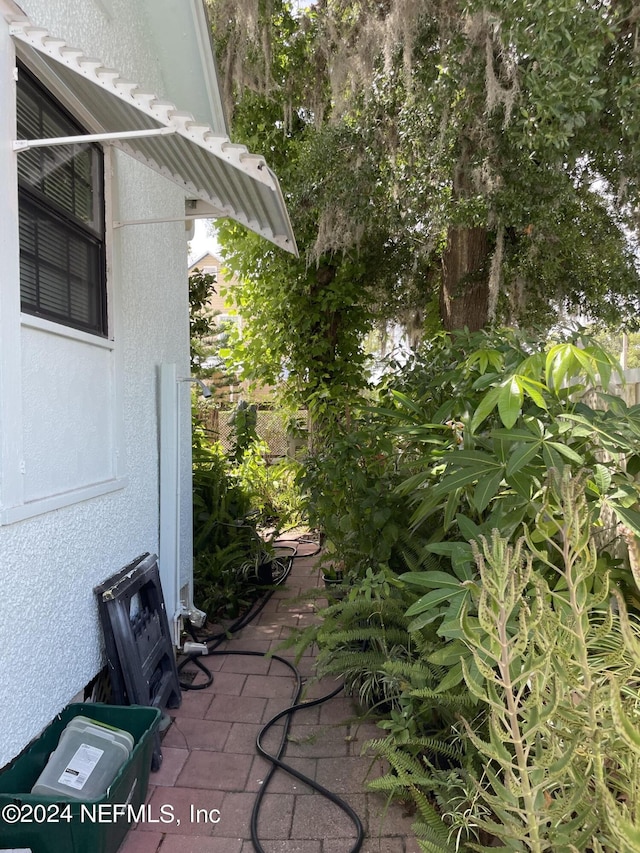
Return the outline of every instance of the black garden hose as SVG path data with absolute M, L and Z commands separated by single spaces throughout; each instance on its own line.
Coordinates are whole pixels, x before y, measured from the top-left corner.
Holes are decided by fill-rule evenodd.
M 219 645 L 231 635 L 238 632 L 256 617 L 266 605 L 275 590 L 271 587 L 255 606 L 240 617 L 224 632 L 219 632 L 199 640 L 210 646 L 208 655 L 239 655 L 261 657 L 269 657 L 282 663 L 290 669 L 295 679 L 295 689 L 292 704 L 275 715 L 262 726 L 256 738 L 256 749 L 271 765 L 256 796 L 252 810 L 250 826 L 252 843 L 257 853 L 266 853 L 258 837 L 258 822 L 261 805 L 269 783 L 276 771 L 280 769 L 299 780 L 339 807 L 355 825 L 357 838 L 349 853 L 359 853 L 364 839 L 364 828 L 358 815 L 349 804 L 328 789 L 282 761 L 294 712 L 319 705 L 338 695 L 344 689 L 342 684 L 328 694 L 316 699 L 300 702 L 303 685 L 302 677 L 293 663 L 279 655 L 256 651 L 216 650 Z M 262 744 L 262 737 L 284 716 L 286 720 L 279 745 L 274 755 L 270 754 Z M 187 655 L 178 666 L 178 671 L 182 670 L 187 663 L 192 662 L 208 676 L 206 682 L 200 685 L 180 685 L 184 689 L 198 690 L 207 688 L 213 681 L 213 675 L 196 655 Z M 320 547 L 310 554 L 292 556 L 288 569 L 278 583 L 282 584 L 290 572 L 292 561 L 298 556 L 313 556 L 320 551 Z M 189 631 L 194 640 L 198 639 L 190 625 Z
M 298 555 L 296 550 L 294 553 L 285 557 L 288 562 L 286 570 L 273 586 L 265 591 L 261 598 L 254 602 L 248 610 L 242 614 L 224 631 L 215 633 L 201 638 L 197 637 L 191 623 L 186 619 L 186 629 L 194 641 L 204 643 L 208 646 L 212 644 L 208 652 L 208 655 L 225 640 L 241 630 L 258 616 L 270 599 L 276 587 L 283 584 L 290 573 L 294 558 L 304 556 L 313 556 L 316 552 L 309 555 Z M 206 666 L 202 663 L 198 654 L 187 654 L 179 664 L 177 668 L 179 673 L 187 664 L 192 663 L 206 675 L 206 681 L 197 685 L 180 682 L 181 690 L 204 690 L 213 683 L 213 675 Z
M 344 689 L 342 684 L 328 694 L 313 700 L 299 702 L 303 686 L 302 678 L 297 668 L 288 660 L 276 654 L 269 655 L 269 657 L 282 663 L 290 669 L 295 679 L 295 687 L 293 703 L 276 714 L 261 727 L 256 739 L 256 748 L 259 754 L 271 763 L 270 767 L 256 796 L 252 810 L 250 827 L 252 842 L 257 853 L 266 853 L 258 837 L 258 822 L 261 804 L 269 783 L 278 768 L 299 780 L 339 807 L 350 818 L 356 829 L 357 838 L 349 853 L 359 853 L 364 839 L 364 828 L 358 815 L 348 803 L 319 783 L 282 761 L 282 756 L 285 750 L 293 714 L 298 711 L 317 706 L 338 695 Z M 279 745 L 274 755 L 268 752 L 262 744 L 262 739 L 269 729 L 283 717 L 286 719 Z M 214 651 L 209 654 L 220 656 L 227 655 L 239 655 L 261 657 L 268 656 L 268 652 L 230 650 Z

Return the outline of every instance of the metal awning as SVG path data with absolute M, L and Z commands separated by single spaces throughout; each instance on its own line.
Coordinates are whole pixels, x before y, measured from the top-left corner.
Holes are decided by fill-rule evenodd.
M 54 81 L 56 88 L 67 93 L 78 106 L 78 117 L 91 125 L 91 137 L 113 145 L 180 186 L 187 199 L 197 201 L 190 208 L 192 218 L 229 217 L 297 256 L 295 240 L 278 180 L 261 155 L 251 154 L 244 146 L 231 143 L 228 137 L 214 132 L 210 126 L 197 122 L 192 115 L 121 77 L 118 71 L 107 67 L 99 60 L 91 58 L 22 16 L 10 21 L 10 32 L 15 41 L 18 56 L 47 82 Z M 48 144 L 38 140 L 18 140 L 15 145 L 17 150 L 31 144 Z

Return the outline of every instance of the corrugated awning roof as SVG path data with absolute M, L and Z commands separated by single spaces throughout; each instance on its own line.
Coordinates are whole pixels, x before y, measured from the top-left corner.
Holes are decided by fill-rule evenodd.
M 83 118 L 92 117 L 92 132 L 112 134 L 159 130 L 163 135 L 108 139 L 110 143 L 179 185 L 187 198 L 198 201 L 192 208 L 195 216 L 231 218 L 291 253 L 297 254 L 295 239 L 278 181 L 262 156 L 249 153 L 244 146 L 231 143 L 228 137 L 215 133 L 210 126 L 196 122 L 192 115 L 144 90 L 137 84 L 122 78 L 117 70 L 108 68 L 98 59 L 92 58 L 24 18 L 10 21 L 10 31 L 17 44 L 18 55 L 36 71 L 40 70 L 81 105 Z

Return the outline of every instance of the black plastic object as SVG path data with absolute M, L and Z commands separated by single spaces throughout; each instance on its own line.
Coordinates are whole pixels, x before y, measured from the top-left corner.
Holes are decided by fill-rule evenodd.
M 145 552 L 95 589 L 104 634 L 107 662 L 112 684 L 112 701 L 116 704 L 131 704 L 151 706 L 161 709 L 180 707 L 181 694 L 178 674 L 161 587 L 156 556 Z M 158 770 L 162 761 L 159 734 L 156 733 L 151 770 Z
M 162 717 L 158 708 L 108 705 L 99 703 L 70 704 L 53 721 L 22 753 L 0 772 L 0 849 L 11 848 L 29 849 L 37 853 L 116 853 L 129 829 L 144 807 L 147 792 L 154 734 Z M 96 799 L 79 801 L 62 797 L 34 794 L 30 792 L 67 724 L 77 715 L 86 715 L 104 724 L 128 731 L 134 737 L 134 747 L 130 756 L 123 765 L 104 796 Z

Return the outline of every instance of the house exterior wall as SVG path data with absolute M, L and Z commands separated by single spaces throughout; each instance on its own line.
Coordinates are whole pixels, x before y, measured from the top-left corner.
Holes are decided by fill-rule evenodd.
M 109 335 L 108 341 L 20 314 L 16 157 L 9 144 L 15 137 L 14 51 L 5 20 L 0 16 L 0 252 L 2 263 L 0 277 L 0 665 L 3 688 L 1 698 L 0 768 L 8 762 L 90 681 L 103 665 L 101 632 L 92 588 L 144 551 L 159 552 L 159 367 L 174 363 L 181 378 L 189 375 L 188 302 L 184 222 L 111 228 L 112 220 L 183 216 L 185 198 L 177 187 L 117 150 L 106 156 Z M 31 20 L 157 91 L 162 91 L 159 69 L 146 40 L 144 22 L 135 3 L 105 0 L 23 0 L 20 5 Z M 187 582 L 191 567 L 190 402 L 189 385 L 185 382 L 178 387 L 180 444 L 179 473 L 180 570 L 182 582 Z
M 123 0 L 33 0 L 16 0 L 21 9 L 35 22 L 57 36 L 64 37 L 69 44 L 81 48 L 85 54 L 99 58 L 110 67 L 117 68 L 122 76 L 149 86 L 149 91 L 161 93 L 164 89 L 158 58 L 154 56 L 153 44 L 148 36 L 147 22 L 140 3 Z

